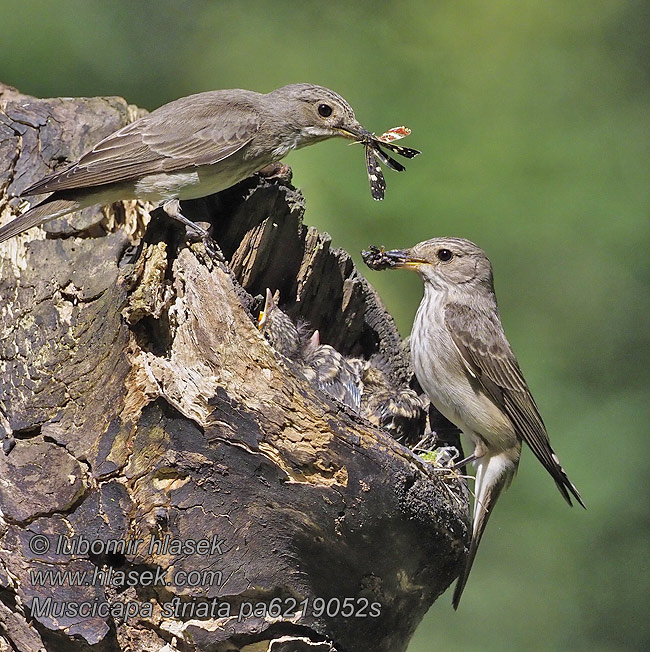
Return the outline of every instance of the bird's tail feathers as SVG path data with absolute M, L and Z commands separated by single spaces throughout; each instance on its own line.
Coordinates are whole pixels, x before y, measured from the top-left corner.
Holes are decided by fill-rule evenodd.
M 516 473 L 518 463 L 506 452 L 492 456 L 485 455 L 476 461 L 475 495 L 472 536 L 468 556 L 464 567 L 455 587 L 452 602 L 453 608 L 457 609 L 474 561 L 482 536 L 494 506 L 503 490 L 508 488 Z
M 20 234 L 33 227 L 38 226 L 57 218 L 72 212 L 81 208 L 81 202 L 73 199 L 48 198 L 0 228 L 0 243 Z
M 570 506 L 573 506 L 571 495 L 582 507 L 586 509 L 586 506 L 578 490 L 569 479 L 556 454 L 552 451 L 552 458 L 555 463 L 551 469 L 548 469 L 556 483 L 559 490 L 564 498 Z

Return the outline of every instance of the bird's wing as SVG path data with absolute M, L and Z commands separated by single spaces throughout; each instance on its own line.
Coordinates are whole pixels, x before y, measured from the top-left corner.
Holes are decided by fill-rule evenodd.
M 53 173 L 25 190 L 23 194 L 28 195 L 121 182 L 136 179 L 145 175 L 185 170 L 193 167 L 214 164 L 232 155 L 251 141 L 260 126 L 260 117 L 252 105 L 232 102 L 222 99 L 218 92 L 208 92 L 176 100 L 124 127 L 99 142 L 95 147 L 66 169 Z
M 518 432 L 553 478 L 565 499 L 571 504 L 570 492 L 580 504 L 584 506 L 578 491 L 569 480 L 550 444 L 544 423 L 505 335 L 497 314 L 493 313 L 478 312 L 469 306 L 450 302 L 445 308 L 445 323 L 464 361 L 469 373 L 478 380 L 490 398 L 508 415 Z
M 313 374 L 309 374 L 320 388 L 341 402 L 358 411 L 361 399 L 360 376 L 340 353 L 328 345 L 319 345 L 313 352 L 309 352 L 305 360 L 307 367 Z

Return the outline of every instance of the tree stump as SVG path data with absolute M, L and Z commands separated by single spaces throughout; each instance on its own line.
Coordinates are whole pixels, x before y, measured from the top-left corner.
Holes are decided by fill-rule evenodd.
M 0 250 L 0 432 L 5 438 L 0 458 L 0 650 L 136 650 L 396 652 L 402 650 L 430 605 L 449 585 L 461 569 L 468 532 L 468 502 L 465 484 L 453 473 L 434 467 L 302 379 L 259 333 L 254 322 L 265 288 L 279 289 L 283 310 L 320 330 L 321 339 L 344 354 L 368 357 L 380 351 L 390 362 L 395 383 L 410 382 L 409 360 L 390 315 L 344 251 L 331 248 L 329 237 L 303 225 L 304 198 L 286 179 L 257 175 L 220 194 L 182 205 L 190 218 L 209 222 L 228 263 L 218 262 L 168 219 L 136 201 L 87 209 L 3 244 Z M 0 85 L 0 218 L 4 222 L 16 215 L 20 191 L 56 167 L 75 159 L 101 138 L 140 115 L 121 98 L 36 99 Z

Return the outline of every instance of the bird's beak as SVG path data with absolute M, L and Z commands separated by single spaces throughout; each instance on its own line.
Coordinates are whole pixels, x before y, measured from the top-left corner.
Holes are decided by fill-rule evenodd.
M 262 330 L 264 327 L 268 318 L 268 314 L 270 309 L 274 302 L 273 300 L 273 296 L 269 288 L 266 289 L 265 304 L 263 310 L 259 313 L 258 320 L 258 329 Z
M 267 317 L 267 313 L 266 309 L 264 309 L 259 313 L 258 320 L 258 330 L 262 330 L 264 327 L 266 323 Z
M 357 142 L 366 142 L 370 139 L 375 139 L 375 136 L 358 123 L 351 126 L 339 127 L 337 130 L 339 134 L 346 138 L 351 139 Z
M 362 252 L 362 257 L 364 261 L 370 268 L 375 270 L 394 269 L 404 268 L 417 270 L 422 265 L 427 263 L 427 261 L 414 255 L 410 249 L 398 250 L 387 250 L 372 246 Z
M 391 250 L 384 253 L 390 262 L 390 267 L 395 268 L 404 268 L 417 270 L 422 265 L 427 263 L 427 261 L 418 257 L 413 255 L 412 250 L 408 249 L 404 250 Z

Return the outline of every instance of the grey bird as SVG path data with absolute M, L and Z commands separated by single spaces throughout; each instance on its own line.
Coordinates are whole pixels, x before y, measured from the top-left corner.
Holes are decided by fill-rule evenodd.
M 226 189 L 271 163 L 280 160 L 291 151 L 336 136 L 342 136 L 378 150 L 379 140 L 359 124 L 350 105 L 336 92 L 320 86 L 299 82 L 265 94 L 239 89 L 204 92 L 172 101 L 122 128 L 102 140 L 76 162 L 47 176 L 24 190 L 21 197 L 51 193 L 48 197 L 0 229 L 0 242 L 51 220 L 92 205 L 102 205 L 128 199 L 146 200 L 163 207 L 167 214 L 206 237 L 207 233 L 186 219 L 180 211 L 179 200 L 194 199 Z
M 274 293 L 268 288 L 266 289 L 264 306 L 258 317 L 258 329 L 265 337 L 277 352 L 290 360 L 304 362 L 304 350 L 309 346 L 309 333 L 302 324 L 299 328 L 279 306 L 279 289 Z
M 359 372 L 345 357 L 329 345 L 321 344 L 318 330 L 311 332 L 305 323 L 294 324 L 290 317 L 279 307 L 279 293 L 273 294 L 267 288 L 264 308 L 258 319 L 258 327 L 277 352 L 288 358 L 302 377 L 332 397 L 356 411 L 360 409 L 362 385 Z
M 572 496 L 582 507 L 586 507 L 577 489 L 569 480 L 550 444 L 544 423 L 502 327 L 493 286 L 492 266 L 486 254 L 474 243 L 461 238 L 445 237 L 422 242 L 409 249 L 387 251 L 374 247 L 364 253 L 364 260 L 372 269 L 405 268 L 416 270 L 424 282 L 424 296 L 416 314 L 411 336 L 411 353 L 417 379 L 434 406 L 450 421 L 470 437 L 474 446 L 473 454 L 456 466 L 472 460 L 476 467 L 475 494 L 472 537 L 467 560 L 454 591 L 453 606 L 457 609 L 489 517 L 502 490 L 509 486 L 517 470 L 523 441 L 527 444 L 551 476 L 565 500 L 572 506 Z
M 362 360 L 361 380 L 363 384 L 360 413 L 367 420 L 387 431 L 398 441 L 408 447 L 413 447 L 422 440 L 426 428 L 428 402 L 408 387 L 398 385 L 391 377 L 389 366 L 384 357 L 376 353 L 370 360 Z
M 375 354 L 369 361 L 362 358 L 347 358 L 329 345 L 320 343 L 319 330 L 311 331 L 305 322 L 294 323 L 286 313 L 279 308 L 279 293 L 272 294 L 267 288 L 264 308 L 258 319 L 259 329 L 277 352 L 287 358 L 302 377 L 333 398 L 353 409 L 360 416 L 383 429 L 405 445 L 413 445 L 421 440 L 426 426 L 426 403 L 412 390 L 406 387 L 396 387 L 390 378 L 389 364 L 380 356 Z

